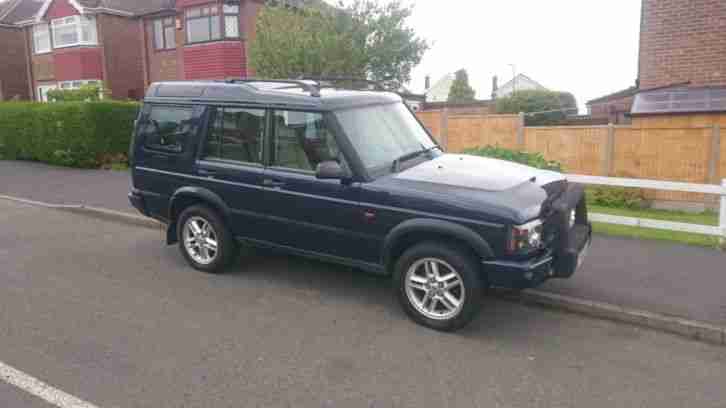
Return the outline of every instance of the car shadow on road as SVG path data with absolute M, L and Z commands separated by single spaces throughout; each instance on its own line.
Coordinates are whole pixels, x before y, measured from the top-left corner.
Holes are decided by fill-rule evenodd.
M 415 326 L 406 316 L 398 304 L 390 277 L 371 274 L 357 269 L 280 253 L 268 250 L 254 249 L 244 251 L 236 263 L 223 275 L 211 275 L 210 278 L 220 285 L 246 286 L 250 285 L 265 286 L 266 290 L 287 291 L 303 294 L 313 293 L 315 298 L 324 303 L 359 308 L 373 308 L 385 315 L 386 320 L 392 320 L 400 324 L 414 325 L 416 331 L 428 332 L 434 335 L 456 336 L 483 341 L 493 339 L 527 343 L 530 336 L 535 336 L 542 324 L 547 324 L 559 319 L 555 313 L 532 309 L 515 302 L 505 300 L 486 290 L 481 315 L 468 326 L 453 334 L 443 334 L 421 327 Z M 174 257 L 180 267 L 188 267 L 178 251 L 169 249 L 169 255 Z M 551 333 L 552 329 L 551 324 L 547 331 Z M 543 315 L 547 315 L 543 321 Z

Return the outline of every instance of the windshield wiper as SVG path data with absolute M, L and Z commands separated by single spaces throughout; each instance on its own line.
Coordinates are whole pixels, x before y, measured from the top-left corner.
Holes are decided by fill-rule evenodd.
M 430 152 L 439 147 L 435 146 L 428 148 L 424 147 L 426 146 L 421 145 L 422 150 L 420 150 L 405 154 L 396 159 L 392 163 L 392 172 L 398 172 L 402 163 L 420 156 L 424 154 L 429 154 Z

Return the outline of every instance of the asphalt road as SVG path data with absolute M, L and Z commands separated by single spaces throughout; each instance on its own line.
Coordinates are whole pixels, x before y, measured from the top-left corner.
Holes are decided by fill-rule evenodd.
M 454 335 L 432 332 L 408 321 L 395 302 L 387 280 L 320 263 L 288 257 L 257 254 L 243 259 L 229 275 L 209 276 L 186 267 L 176 248 L 164 247 L 160 232 L 0 200 L 0 360 L 72 395 L 102 407 L 533 407 L 725 407 L 726 349 L 639 328 L 495 300 L 486 301 L 482 316 L 465 330 Z M 0 381 L 0 407 L 44 407 L 44 403 Z

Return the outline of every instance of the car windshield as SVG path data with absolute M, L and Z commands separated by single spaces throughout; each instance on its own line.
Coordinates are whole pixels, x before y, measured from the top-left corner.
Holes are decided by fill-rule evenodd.
M 354 147 L 367 170 L 372 172 L 392 165 L 396 160 L 411 154 L 436 147 L 435 143 L 409 110 L 403 103 L 371 106 L 340 111 L 335 114 L 345 133 Z

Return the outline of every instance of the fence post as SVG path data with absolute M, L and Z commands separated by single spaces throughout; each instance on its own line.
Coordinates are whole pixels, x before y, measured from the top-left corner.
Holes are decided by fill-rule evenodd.
M 726 179 L 723 179 L 721 184 L 723 188 L 722 189 L 722 194 L 720 197 L 720 206 L 719 225 L 721 229 L 722 235 L 720 239 L 721 248 L 726 249 Z
M 720 157 L 720 138 L 721 140 L 720 131 L 720 124 L 715 124 L 712 129 L 712 137 L 711 152 L 708 171 L 709 171 L 709 178 L 707 182 L 711 183 L 718 184 L 718 170 L 721 158 Z
M 615 127 L 613 123 L 608 123 L 608 132 L 604 149 L 603 154 L 603 159 L 601 171 L 603 176 L 607 177 L 611 176 L 614 171 L 614 156 L 615 134 Z
M 519 149 L 524 150 L 525 148 L 525 113 L 520 112 L 517 124 L 517 140 L 516 142 Z
M 449 112 L 448 108 L 444 107 L 441 112 L 440 135 L 440 143 L 444 150 L 444 151 L 448 151 L 448 126 Z

